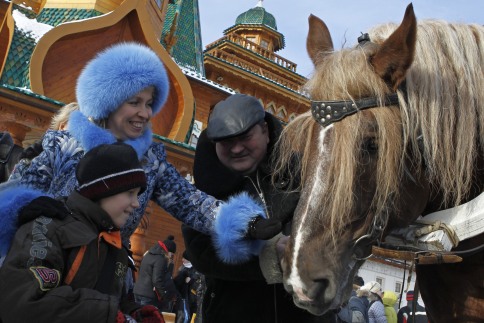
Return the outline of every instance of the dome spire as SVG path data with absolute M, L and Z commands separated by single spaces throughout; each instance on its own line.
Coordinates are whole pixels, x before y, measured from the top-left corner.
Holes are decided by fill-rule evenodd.
M 259 0 L 256 6 L 256 7 L 260 7 L 263 8 L 263 0 Z

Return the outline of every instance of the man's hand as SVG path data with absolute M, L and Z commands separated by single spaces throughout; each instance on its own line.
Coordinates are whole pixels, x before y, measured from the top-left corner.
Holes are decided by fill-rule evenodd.
M 261 240 L 266 240 L 270 239 L 276 235 L 280 232 L 282 228 L 282 224 L 279 220 L 273 219 L 265 219 L 261 216 L 256 216 L 258 217 L 253 218 L 249 223 L 248 229 L 246 237 L 250 239 Z

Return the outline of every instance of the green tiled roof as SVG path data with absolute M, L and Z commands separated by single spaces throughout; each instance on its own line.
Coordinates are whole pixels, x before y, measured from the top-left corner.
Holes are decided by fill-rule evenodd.
M 4 84 L 22 88 L 30 88 L 29 71 L 29 64 L 33 51 L 36 45 L 36 40 L 29 33 L 24 30 L 18 29 L 15 24 L 14 34 L 3 72 L 0 77 L 0 84 Z M 19 6 L 14 6 L 14 10 L 18 10 L 31 19 L 36 19 L 39 23 L 43 23 L 56 26 L 64 22 L 82 19 L 97 16 L 101 14 L 98 10 L 74 9 L 60 9 L 46 8 L 36 17 L 34 13 Z
M 24 31 L 20 30 L 15 27 L 14 34 L 12 42 L 3 71 L 0 78 L 0 83 L 22 88 L 23 87 L 30 88 L 29 73 L 29 64 L 25 63 L 30 61 L 36 43 L 35 39 L 31 37 L 31 35 L 25 33 Z
M 273 29 L 277 31 L 277 26 L 276 21 L 273 15 L 269 13 L 262 7 L 255 7 L 243 13 L 238 16 L 235 23 L 236 25 L 241 24 L 253 24 L 264 25 Z
M 92 9 L 58 8 L 44 8 L 41 12 L 37 17 L 37 22 L 48 24 L 54 26 L 54 27 L 62 23 L 72 21 L 95 17 L 101 15 L 102 13 L 96 10 Z
M 201 37 L 200 19 L 198 1 L 196 0 L 176 0 L 173 4 L 169 3 L 161 38 L 160 43 L 166 48 L 165 38 L 169 33 L 177 13 L 179 18 L 176 22 L 176 29 L 175 36 L 177 40 L 175 44 L 170 50 L 170 54 L 179 65 L 195 71 L 205 76 L 203 61 L 203 47 Z
M 238 16 L 234 25 L 224 30 L 223 32 L 225 35 L 229 33 L 235 29 L 241 29 L 256 26 L 260 27 L 261 26 L 265 27 L 270 30 L 273 34 L 277 36 L 280 42 L 280 46 L 278 50 L 285 48 L 285 39 L 284 35 L 277 31 L 277 26 L 276 21 L 273 15 L 269 13 L 262 7 L 257 6 L 243 13 Z

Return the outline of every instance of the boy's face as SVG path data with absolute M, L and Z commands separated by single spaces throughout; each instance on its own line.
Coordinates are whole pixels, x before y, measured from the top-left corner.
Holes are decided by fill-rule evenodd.
M 129 215 L 132 211 L 140 206 L 138 199 L 138 194 L 141 188 L 136 188 L 123 192 L 117 194 L 100 200 L 99 203 L 102 209 L 104 209 L 109 215 L 117 227 L 120 228 L 125 224 L 127 220 Z

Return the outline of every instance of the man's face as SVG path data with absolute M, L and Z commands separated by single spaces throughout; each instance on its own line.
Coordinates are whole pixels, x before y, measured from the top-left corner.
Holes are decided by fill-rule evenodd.
M 264 124 L 257 124 L 254 126 L 247 132 L 242 135 L 217 142 L 216 145 L 216 152 L 218 157 L 222 164 L 231 170 L 244 175 L 249 174 L 256 170 L 261 161 L 263 160 L 267 152 L 267 147 L 269 140 L 267 124 L 263 123 Z

